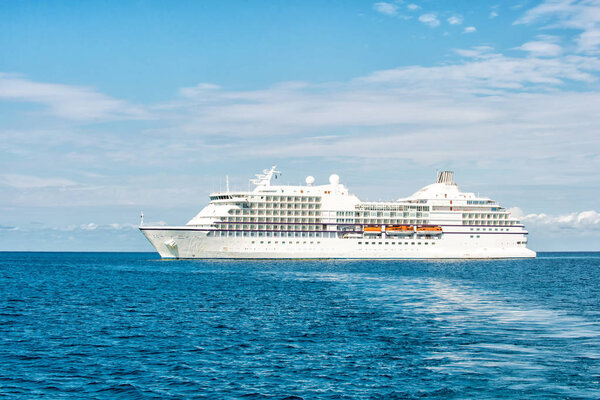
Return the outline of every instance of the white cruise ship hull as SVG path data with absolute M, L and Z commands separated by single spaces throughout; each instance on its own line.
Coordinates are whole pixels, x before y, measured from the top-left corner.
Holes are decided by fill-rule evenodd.
M 446 233 L 441 237 L 434 238 L 416 237 L 411 238 L 401 237 L 357 238 L 253 237 L 211 237 L 208 231 L 184 227 L 139 227 L 163 259 L 482 259 L 505 258 L 532 258 L 536 256 L 535 252 L 525 247 L 525 243 L 519 244 L 515 241 L 515 235 L 522 235 L 521 232 L 504 232 L 500 234 L 493 232 L 472 235 L 460 229 Z

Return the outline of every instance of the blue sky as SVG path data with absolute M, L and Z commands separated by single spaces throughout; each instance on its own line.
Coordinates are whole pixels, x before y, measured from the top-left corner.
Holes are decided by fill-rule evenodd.
M 287 183 L 299 183 L 309 173 L 323 183 L 334 172 L 361 198 L 373 200 L 402 198 L 434 180 L 437 169 L 454 169 L 460 188 L 490 196 L 521 215 L 531 233 L 530 244 L 536 250 L 597 250 L 600 237 L 600 155 L 600 0 L 557 0 L 549 1 L 390 1 L 190 2 L 116 1 L 76 2 L 0 1 L 0 250 L 151 250 L 135 227 L 141 209 L 147 221 L 183 224 L 206 204 L 208 193 L 222 186 L 227 173 L 234 188 L 248 189 L 248 177 L 277 162 Z

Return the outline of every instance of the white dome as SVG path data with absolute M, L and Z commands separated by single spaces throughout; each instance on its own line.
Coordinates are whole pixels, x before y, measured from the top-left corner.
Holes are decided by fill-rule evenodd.
M 307 185 L 310 186 L 315 183 L 315 178 L 312 176 L 307 176 L 305 180 Z
M 331 185 L 338 185 L 340 181 L 340 177 L 336 174 L 332 174 L 329 178 L 329 181 Z

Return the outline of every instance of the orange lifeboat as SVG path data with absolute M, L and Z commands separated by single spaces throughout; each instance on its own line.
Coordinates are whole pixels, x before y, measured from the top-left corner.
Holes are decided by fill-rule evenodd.
M 422 225 L 424 226 L 418 226 L 417 229 L 417 234 L 420 235 L 440 235 L 444 232 L 443 231 L 441 226 L 428 226 Z
M 364 232 L 367 233 L 381 233 L 381 226 L 365 226 L 364 228 Z
M 410 225 L 389 225 L 391 226 L 386 226 L 386 234 L 389 235 L 410 235 L 414 233 L 414 226 Z

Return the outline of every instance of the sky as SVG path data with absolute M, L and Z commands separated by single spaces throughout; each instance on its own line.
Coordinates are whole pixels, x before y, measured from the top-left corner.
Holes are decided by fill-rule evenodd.
M 493 198 L 516 214 L 529 230 L 529 247 L 537 251 L 600 250 L 600 0 L 484 1 L 208 1 L 0 1 L 0 250 L 113 251 L 153 251 L 137 228 L 142 209 L 147 223 L 183 225 L 207 204 L 209 192 L 223 189 L 228 174 L 232 189 L 247 190 L 254 174 L 277 163 L 284 183 L 299 184 L 310 174 L 323 184 L 335 172 L 350 191 L 365 200 L 392 200 L 407 196 L 435 180 L 437 170 L 453 170 L 460 189 Z

